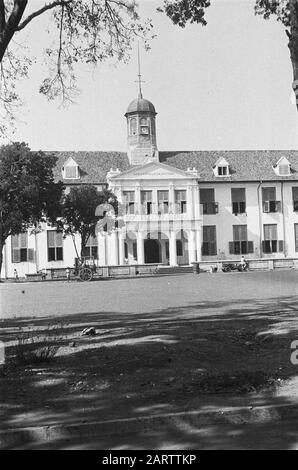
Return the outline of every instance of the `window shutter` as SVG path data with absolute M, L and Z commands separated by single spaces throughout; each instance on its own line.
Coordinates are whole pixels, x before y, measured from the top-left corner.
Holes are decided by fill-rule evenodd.
M 209 252 L 209 243 L 207 242 L 203 242 L 202 245 L 202 255 L 204 256 L 208 256 Z
M 28 240 L 27 232 L 24 232 L 20 234 L 20 247 L 23 248 L 27 248 Z
M 19 235 L 12 235 L 11 241 L 13 249 L 14 248 L 19 248 Z
M 264 187 L 263 189 L 262 187 L 263 202 L 271 200 L 276 200 L 276 188 L 274 187 Z
M 12 251 L 12 263 L 19 263 L 21 261 L 20 256 L 20 249 L 16 248 L 13 248 Z
M 214 211 L 216 215 L 219 211 L 218 204 L 218 203 L 215 203 L 214 206 Z
M 62 232 L 56 232 L 56 246 L 61 247 L 63 246 L 63 236 Z
M 200 191 L 200 202 L 203 203 L 211 203 L 215 201 L 215 197 L 214 188 L 201 188 Z
M 232 210 L 233 214 L 237 215 L 239 213 L 238 206 L 238 202 L 233 202 L 232 205 Z
M 284 243 L 283 240 L 279 240 L 278 243 L 278 250 L 279 252 L 283 252 L 284 247 Z
M 265 201 L 263 205 L 263 212 L 265 213 L 269 213 L 270 209 L 270 201 Z
M 276 201 L 276 212 L 282 212 L 282 210 L 281 201 Z
M 35 256 L 35 254 L 34 249 L 29 248 L 28 251 L 28 261 L 30 262 L 34 262 Z
M 266 247 L 267 249 L 266 240 L 263 240 L 262 243 L 262 251 L 265 253 L 267 253 Z
M 249 255 L 250 253 L 254 253 L 254 245 L 252 241 L 248 241 L 248 251 Z
M 52 230 L 51 230 L 47 232 L 48 242 L 48 247 L 55 247 L 55 234 L 56 232 Z
M 240 213 L 245 213 L 246 211 L 246 203 L 244 202 L 240 202 L 239 205 L 239 209 Z
M 230 254 L 234 254 L 235 250 L 234 249 L 234 242 L 229 242 L 229 252 Z

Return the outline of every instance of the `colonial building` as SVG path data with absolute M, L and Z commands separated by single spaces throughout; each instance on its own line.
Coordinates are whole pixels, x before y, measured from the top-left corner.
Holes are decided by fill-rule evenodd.
M 94 256 L 97 266 L 156 263 L 162 265 L 187 265 L 199 260 L 239 259 L 242 254 L 247 258 L 297 258 L 298 252 L 298 151 L 226 151 L 162 152 L 158 150 L 157 140 L 156 111 L 154 105 L 143 97 L 140 89 L 139 97 L 130 103 L 125 114 L 127 125 L 127 153 L 115 152 L 56 152 L 58 162 L 55 170 L 57 180 L 61 179 L 68 189 L 74 185 L 94 184 L 99 190 L 109 186 L 126 208 L 123 227 L 108 233 L 98 233 L 96 238 L 89 239 L 84 255 Z M 75 251 L 71 237 L 65 239 L 51 227 L 44 226 L 42 231 L 34 234 L 30 231 L 8 239 L 4 249 L 4 257 L 2 277 L 12 277 L 15 267 L 20 277 L 44 269 L 70 267 L 74 265 Z

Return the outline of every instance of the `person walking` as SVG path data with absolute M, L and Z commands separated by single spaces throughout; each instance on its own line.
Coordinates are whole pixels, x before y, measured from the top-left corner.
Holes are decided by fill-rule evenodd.
M 16 283 L 17 281 L 18 283 L 19 279 L 18 273 L 15 267 L 14 272 L 14 277 Z
M 70 268 L 68 267 L 66 268 L 66 272 L 67 282 L 71 281 L 70 280 Z

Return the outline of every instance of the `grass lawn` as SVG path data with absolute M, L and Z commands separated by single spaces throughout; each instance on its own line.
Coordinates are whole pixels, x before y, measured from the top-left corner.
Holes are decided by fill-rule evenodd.
M 265 406 L 298 405 L 297 377 L 298 367 L 290 363 L 291 342 L 298 339 L 298 271 L 280 271 L 276 272 L 223 273 L 171 276 L 85 283 L 48 283 L 4 284 L 0 286 L 1 304 L 0 340 L 6 343 L 7 362 L 0 376 L 0 429 L 20 429 L 2 442 L 3 448 L 149 448 L 294 448 L 298 443 L 297 421 L 289 418 L 282 422 L 266 411 L 244 420 L 236 411 L 241 408 L 253 410 Z M 27 334 L 36 336 L 47 334 L 60 347 L 55 358 L 47 363 L 19 365 L 14 358 L 16 338 Z M 46 442 L 38 435 L 46 425 L 56 429 Z M 79 334 L 87 325 L 96 328 L 97 336 L 85 337 Z M 48 325 L 59 325 L 57 332 Z M 77 430 L 78 425 L 87 425 L 84 429 Z M 40 431 L 29 432 L 28 426 Z M 228 418 L 231 410 L 236 412 Z M 91 433 L 90 423 L 94 423 Z

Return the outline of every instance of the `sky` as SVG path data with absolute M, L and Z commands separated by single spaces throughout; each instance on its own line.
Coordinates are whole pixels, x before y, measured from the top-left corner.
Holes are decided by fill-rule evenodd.
M 155 12 L 162 0 L 139 0 L 141 16 L 152 18 L 156 37 L 151 43 L 151 49 L 148 53 L 141 49 L 141 65 L 143 80 L 143 96 L 153 102 L 157 112 L 157 142 L 159 151 L 184 150 L 293 149 L 298 149 L 298 114 L 291 89 L 292 71 L 284 28 L 275 20 L 266 21 L 254 15 L 253 0 L 214 0 L 206 15 L 208 26 L 190 25 L 183 29 L 173 25 L 165 15 Z M 13 140 L 28 142 L 33 150 L 64 150 L 126 151 L 126 121 L 124 116 L 127 106 L 138 95 L 137 76 L 137 49 L 135 45 L 129 64 L 101 64 L 92 72 L 80 67 L 78 84 L 81 91 L 74 105 L 64 109 L 56 102 L 49 102 L 37 92 L 42 79 L 43 68 L 39 61 L 32 67 L 30 79 L 18 86 L 24 102 Z M 49 19 L 45 16 L 31 23 L 31 29 L 23 33 L 22 40 L 37 45 L 33 51 L 41 57 L 42 51 L 47 45 L 49 38 L 45 31 Z M 41 0 L 31 0 L 38 4 Z

